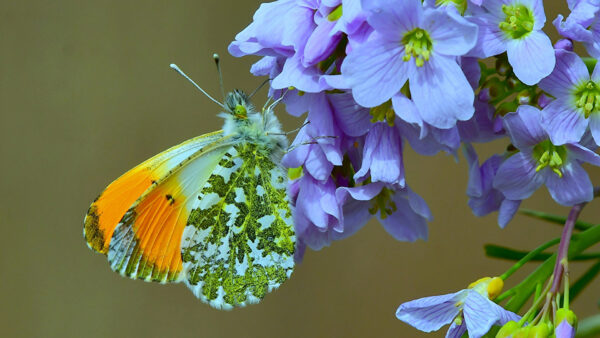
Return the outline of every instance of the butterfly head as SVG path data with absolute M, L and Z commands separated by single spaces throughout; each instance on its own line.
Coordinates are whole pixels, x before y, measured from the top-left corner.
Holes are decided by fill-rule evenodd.
M 250 103 L 248 95 L 241 91 L 236 89 L 232 92 L 228 93 L 224 103 L 226 110 L 234 116 L 234 118 L 241 120 L 246 120 L 248 117 L 248 110 L 252 111 L 251 103 Z

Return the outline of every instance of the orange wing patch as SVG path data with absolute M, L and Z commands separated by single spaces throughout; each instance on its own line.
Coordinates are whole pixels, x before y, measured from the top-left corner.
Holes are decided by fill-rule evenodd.
M 224 137 L 186 157 L 154 183 L 131 205 L 112 232 L 107 256 L 113 270 L 127 277 L 159 282 L 168 282 L 179 281 L 182 274 L 181 239 L 192 207 L 197 201 L 198 192 L 211 174 L 221 158 L 230 146 L 224 143 L 228 138 Z
M 171 148 L 153 157 L 127 172 L 108 186 L 96 200 L 92 203 L 84 220 L 84 236 L 90 248 L 100 253 L 107 254 L 112 236 L 115 229 L 121 219 L 127 211 L 144 192 L 151 187 L 153 183 L 161 179 L 175 167 L 200 149 L 222 137 L 222 130 L 194 138 Z
M 130 207 L 152 184 L 157 178 L 151 169 L 146 166 L 141 165 L 131 170 L 109 185 L 106 189 L 94 202 L 90 207 L 84 221 L 84 234 L 89 247 L 105 255 L 108 251 L 109 244 L 115 228 L 123 216 Z
M 186 206 L 186 198 L 177 179 L 173 178 L 156 187 L 127 212 L 114 232 L 108 255 L 109 262 L 114 270 L 129 277 L 161 282 L 176 281 L 182 268 L 181 251 L 180 247 L 181 237 L 189 215 L 189 211 Z

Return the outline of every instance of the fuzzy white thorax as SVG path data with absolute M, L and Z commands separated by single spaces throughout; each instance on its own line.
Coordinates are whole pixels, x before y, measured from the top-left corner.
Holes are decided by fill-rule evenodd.
M 288 146 L 288 141 L 281 129 L 281 125 L 274 113 L 273 109 L 270 107 L 261 112 L 257 112 L 245 94 L 237 90 L 229 93 L 225 101 L 225 105 L 226 111 L 219 114 L 225 120 L 223 128 L 225 135 L 232 135 L 236 141 L 253 143 L 268 151 L 269 154 L 275 163 L 279 163 Z M 245 118 L 236 117 L 235 109 L 238 104 L 245 109 Z

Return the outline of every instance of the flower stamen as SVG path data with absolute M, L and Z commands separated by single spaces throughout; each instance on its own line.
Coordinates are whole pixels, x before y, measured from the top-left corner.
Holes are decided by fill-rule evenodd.
M 405 54 L 403 57 L 403 61 L 407 62 L 413 58 L 415 59 L 415 63 L 418 68 L 424 65 L 425 61 L 428 61 L 430 57 L 433 44 L 428 32 L 420 28 L 416 28 L 406 33 L 405 33 L 402 39 L 402 43 L 405 48 Z
M 580 89 L 575 92 L 576 102 L 576 107 L 583 109 L 584 115 L 587 119 L 591 114 L 595 112 L 600 111 L 600 87 L 596 83 L 592 81 L 588 81 L 585 85 L 581 86 Z
M 566 150 L 565 146 L 554 146 L 549 139 L 540 143 L 534 147 L 533 152 L 533 156 L 536 160 L 538 165 L 535 170 L 538 172 L 544 168 L 548 167 L 561 179 L 563 175 L 560 170 L 565 162 L 566 160 Z
M 505 20 L 499 23 L 499 28 L 515 40 L 521 38 L 533 30 L 534 21 L 534 17 L 531 11 L 525 6 L 521 4 L 509 6 L 507 5 L 502 5 L 502 12 L 506 15 Z

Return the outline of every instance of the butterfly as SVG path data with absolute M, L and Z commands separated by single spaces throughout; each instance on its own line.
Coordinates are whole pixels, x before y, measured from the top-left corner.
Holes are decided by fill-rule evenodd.
M 84 238 L 91 249 L 107 256 L 111 268 L 123 276 L 161 283 L 184 282 L 199 299 L 218 309 L 230 309 L 256 303 L 290 277 L 294 267 L 295 235 L 286 188 L 286 171 L 279 165 L 287 147 L 287 140 L 273 111 L 273 104 L 257 112 L 250 102 L 248 95 L 237 89 L 226 96 L 222 104 L 214 99 L 225 111 L 217 115 L 225 119 L 223 129 L 188 140 L 149 159 L 130 170 L 109 185 L 91 205 L 84 220 Z M 170 65 L 204 93 L 209 96 L 175 65 Z

